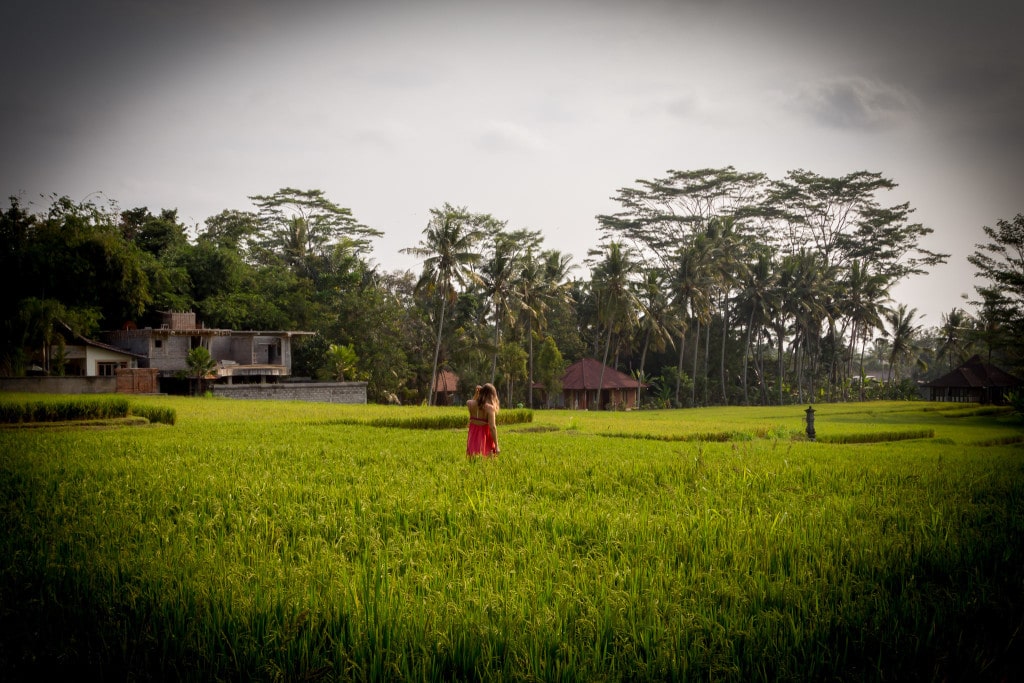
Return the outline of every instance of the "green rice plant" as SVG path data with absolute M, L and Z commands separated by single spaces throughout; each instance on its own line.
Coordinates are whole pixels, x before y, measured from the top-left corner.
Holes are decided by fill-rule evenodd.
M 468 420 L 465 410 L 457 411 L 446 410 L 429 414 L 418 413 L 414 414 L 398 413 L 385 416 L 353 416 L 330 420 L 317 421 L 318 424 L 353 425 L 365 425 L 388 428 L 431 430 L 465 428 Z M 499 411 L 496 417 L 496 424 L 503 425 L 530 423 L 533 418 L 533 411 L 524 409 L 510 409 Z
M 1024 434 L 1019 435 L 1014 435 L 982 440 L 973 443 L 974 446 L 998 446 L 1019 444 L 1024 443 Z
M 986 405 L 987 406 L 980 406 L 968 407 L 946 410 L 942 413 L 945 417 L 954 418 L 996 415 L 1008 415 L 1014 412 L 1013 406 Z
M 683 434 L 647 434 L 631 432 L 602 432 L 600 436 L 619 438 L 634 438 L 674 442 L 724 442 L 749 440 L 753 438 L 753 434 L 748 432 L 729 431 L 721 432 L 699 432 Z
M 921 429 L 919 430 L 911 430 L 880 432 L 856 434 L 848 434 L 828 435 L 816 439 L 824 443 L 843 444 L 876 443 L 918 439 L 930 439 L 935 437 L 935 429 Z
M 15 397 L 6 397 L 0 404 L 0 423 L 57 422 L 79 420 L 94 420 L 127 417 L 129 410 L 129 399 L 119 396 L 101 395 L 99 396 L 50 396 L 42 398 L 22 399 Z
M 1020 678 L 1014 635 L 1024 618 L 1024 477 L 1017 445 L 974 448 L 969 441 L 1009 434 L 997 415 L 946 421 L 935 412 L 821 406 L 822 425 L 843 434 L 920 429 L 950 430 L 933 440 L 846 445 L 773 438 L 771 431 L 802 433 L 800 418 L 783 409 L 592 414 L 539 410 L 529 428 L 507 430 L 498 459 L 469 461 L 464 454 L 464 417 L 459 429 L 414 429 L 331 423 L 341 419 L 464 413 L 464 409 L 402 408 L 142 397 L 137 402 L 176 410 L 175 429 L 0 431 L 0 558 L 0 675 L 9 680 L 41 677 L 186 679 L 483 680 L 867 680 Z M 633 415 L 637 434 L 663 435 L 735 430 L 758 437 L 728 442 L 596 437 L 625 432 Z
M 171 425 L 175 424 L 177 417 L 176 411 L 173 408 L 166 406 L 133 403 L 130 407 L 130 414 L 146 418 L 151 423 L 161 423 Z

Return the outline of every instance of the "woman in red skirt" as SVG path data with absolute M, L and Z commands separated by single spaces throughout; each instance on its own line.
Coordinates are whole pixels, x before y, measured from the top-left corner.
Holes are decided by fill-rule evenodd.
M 488 383 L 478 387 L 473 399 L 467 401 L 467 407 L 469 411 L 469 424 L 467 446 L 467 456 L 471 458 L 480 455 L 487 457 L 492 457 L 501 452 L 497 442 L 496 415 L 499 410 L 499 402 L 496 390 L 493 384 Z

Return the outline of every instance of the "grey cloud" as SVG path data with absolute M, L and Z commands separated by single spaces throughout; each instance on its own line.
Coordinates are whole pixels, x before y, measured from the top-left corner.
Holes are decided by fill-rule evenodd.
M 906 91 L 880 82 L 862 78 L 846 78 L 824 81 L 805 85 L 795 97 L 794 105 L 820 124 L 841 129 L 876 130 L 886 129 L 898 125 L 916 109 L 916 99 Z

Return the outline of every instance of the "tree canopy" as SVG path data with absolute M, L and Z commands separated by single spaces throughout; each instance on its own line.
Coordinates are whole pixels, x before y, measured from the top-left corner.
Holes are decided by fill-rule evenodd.
M 980 349 L 1018 370 L 1024 322 L 1024 218 L 997 221 L 969 259 L 978 272 L 976 311 L 952 308 L 941 327 L 922 328 L 914 309 L 890 298 L 895 284 L 948 258 L 921 246 L 932 230 L 911 220 L 912 207 L 883 201 L 896 183 L 866 170 L 832 178 L 797 169 L 778 179 L 727 167 L 668 172 L 617 190 L 618 212 L 597 216 L 591 261 L 576 265 L 570 256 L 545 247 L 543 233 L 447 202 L 431 209 L 419 242 L 403 251 L 421 259 L 419 272 L 385 272 L 370 261 L 373 240 L 381 234 L 318 190 L 281 189 L 276 194 L 251 196 L 252 206 L 221 211 L 190 232 L 173 209 L 119 208 L 97 196 L 80 202 L 53 196 L 46 211 L 32 211 L 15 197 L 0 215 L 0 263 L 10 283 L 0 335 L 0 372 L 60 371 L 53 323 L 58 321 L 85 335 L 133 324 L 154 324 L 162 310 L 194 310 L 206 326 L 250 330 L 295 329 L 317 333 L 294 348 L 294 372 L 311 377 L 367 378 L 370 400 L 433 401 L 434 380 L 443 367 L 457 372 L 467 392 L 477 383 L 493 381 L 506 401 L 535 405 L 535 388 L 542 386 L 546 403 L 557 404 L 560 372 L 568 364 L 589 356 L 649 383 L 651 405 L 760 404 L 914 395 L 914 379 L 931 377 Z

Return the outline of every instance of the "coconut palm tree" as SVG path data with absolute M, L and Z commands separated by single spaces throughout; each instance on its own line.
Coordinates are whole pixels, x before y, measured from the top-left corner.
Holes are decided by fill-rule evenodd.
M 712 279 L 721 310 L 722 328 L 720 363 L 720 382 L 722 403 L 728 404 L 728 394 L 726 380 L 726 357 L 729 320 L 729 304 L 732 290 L 745 274 L 746 263 L 742 256 L 743 245 L 740 238 L 739 227 L 732 217 L 714 218 L 708 225 L 707 233 L 712 245 Z M 706 344 L 705 351 L 709 350 Z
M 904 361 L 909 360 L 917 351 L 916 338 L 920 330 L 920 325 L 915 324 L 916 308 L 908 308 L 906 304 L 899 304 L 896 308 L 886 313 L 886 319 L 890 326 L 889 335 L 890 340 L 889 357 L 890 367 L 889 384 L 899 376 L 899 372 Z
M 638 306 L 630 277 L 634 265 L 628 248 L 617 242 L 611 242 L 607 245 L 603 260 L 594 268 L 592 279 L 597 299 L 598 320 L 606 330 L 604 357 L 598 383 L 598 409 L 600 409 L 600 397 L 613 334 L 631 326 L 635 319 Z
M 754 255 L 752 263 L 748 264 L 741 277 L 737 301 L 738 308 L 747 320 L 745 336 L 743 374 L 742 380 L 745 404 L 750 405 L 748 389 L 748 370 L 750 363 L 752 341 L 755 331 L 759 348 L 763 328 L 770 321 L 771 293 L 777 277 L 770 251 L 766 248 L 761 248 Z M 763 369 L 758 361 L 757 366 L 763 400 L 765 393 Z M 761 354 L 756 355 L 760 360 Z
M 885 305 L 889 299 L 887 278 L 880 274 L 871 272 L 869 266 L 858 258 L 851 262 L 845 278 L 840 281 L 838 306 L 842 315 L 846 317 L 850 325 L 849 362 L 848 377 L 852 372 L 853 357 L 856 357 L 856 344 L 860 342 L 859 367 L 861 400 L 865 399 L 863 382 L 865 347 L 876 329 L 880 330 L 884 328 L 883 314 Z
M 482 265 L 480 272 L 484 293 L 491 300 L 494 329 L 491 376 L 490 381 L 494 383 L 496 376 L 499 350 L 501 346 L 501 331 L 503 324 L 513 320 L 517 311 L 515 281 L 521 267 L 522 261 L 524 231 L 509 233 L 499 231 L 491 236 L 491 247 L 489 257 Z M 532 233 L 533 241 L 539 241 L 539 233 Z
M 675 396 L 676 404 L 680 404 L 680 379 L 683 373 L 683 354 L 688 323 L 691 319 L 696 325 L 694 337 L 694 354 L 691 393 L 691 406 L 696 404 L 696 368 L 701 324 L 710 322 L 710 277 L 711 255 L 706 239 L 702 236 L 698 236 L 689 244 L 677 250 L 674 277 L 672 284 L 679 336 L 679 356 Z
M 810 339 L 819 337 L 822 322 L 830 315 L 826 304 L 829 294 L 825 289 L 833 280 L 832 270 L 826 266 L 818 253 L 805 249 L 784 256 L 780 263 L 775 286 L 768 297 L 771 314 L 771 326 L 776 336 L 777 350 L 777 384 L 779 405 L 783 402 L 784 366 L 784 346 L 786 337 L 792 332 L 791 348 L 794 362 L 797 383 L 802 397 L 802 362 L 804 353 L 813 347 Z
M 416 290 L 431 290 L 439 299 L 439 313 L 437 319 L 437 335 L 428 400 L 428 405 L 432 405 L 447 306 L 457 298 L 456 285 L 463 287 L 470 282 L 480 282 L 473 268 L 481 260 L 478 245 L 484 234 L 500 230 L 500 223 L 488 214 L 472 214 L 464 207 L 454 207 L 446 202 L 441 209 L 431 209 L 431 217 L 423 232 L 424 236 L 417 246 L 401 250 L 401 252 L 424 258 L 422 274 L 416 285 Z
M 642 336 L 639 372 L 646 376 L 646 360 L 648 349 L 652 348 L 658 352 L 663 351 L 673 343 L 673 334 L 675 329 L 670 300 L 667 274 L 661 268 L 653 267 L 645 270 L 642 275 L 642 279 L 638 286 L 638 301 L 640 308 L 638 331 Z
M 528 405 L 533 406 L 534 360 L 534 334 L 542 338 L 547 322 L 547 313 L 557 304 L 571 301 L 568 288 L 568 273 L 571 268 L 571 257 L 556 250 L 547 250 L 536 256 L 532 244 L 522 258 L 518 275 L 513 284 L 516 294 L 516 302 L 519 307 L 519 319 L 525 328 L 524 333 L 528 347 Z
M 939 357 L 945 356 L 947 360 L 948 370 L 951 371 L 966 359 L 964 351 L 967 342 L 965 333 L 971 330 L 973 321 L 971 317 L 960 308 L 954 307 L 948 314 L 942 314 L 940 332 L 942 336 L 938 352 Z
M 805 375 L 809 376 L 808 389 L 813 397 L 817 362 L 820 355 L 821 332 L 824 325 L 832 323 L 836 268 L 827 264 L 819 251 L 800 250 L 795 256 L 795 280 L 791 283 L 790 302 L 793 311 L 795 327 L 794 350 L 796 357 L 796 377 L 800 403 L 804 401 L 803 391 Z M 810 366 L 805 374 L 805 358 Z

